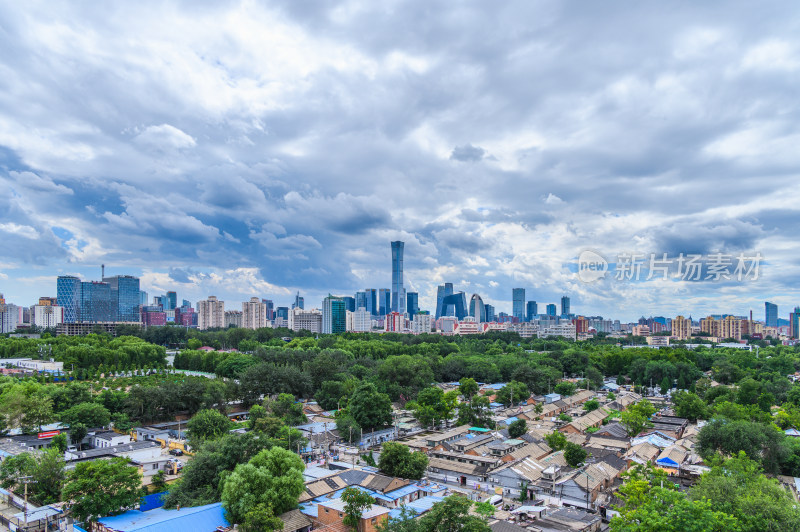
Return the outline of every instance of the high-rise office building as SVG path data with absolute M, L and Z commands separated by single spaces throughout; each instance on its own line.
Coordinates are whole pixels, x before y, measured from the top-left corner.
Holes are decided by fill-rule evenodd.
M 81 280 L 73 276 L 59 276 L 57 279 L 57 303 L 64 309 L 63 320 L 64 323 L 76 323 L 80 322 L 81 295 Z
M 536 301 L 528 301 L 526 307 L 526 321 L 530 322 L 531 321 L 535 320 L 538 314 L 538 306 Z
M 778 306 L 770 302 L 765 302 L 765 325 L 768 327 L 777 327 L 778 315 Z
M 197 301 L 198 329 L 221 328 L 225 327 L 225 314 L 224 301 L 220 301 L 214 296 L 209 296 L 207 300 Z
M 413 319 L 413 316 L 419 313 L 418 292 L 406 292 L 406 301 L 407 305 L 406 309 L 410 319 Z
M 481 297 L 477 294 L 472 294 L 469 305 L 469 315 L 475 318 L 478 323 L 482 323 L 487 321 L 486 311 L 486 307 Z
M 174 310 L 177 306 L 177 295 L 175 291 L 169 291 L 166 293 L 167 303 L 167 310 Z
M 402 314 L 406 312 L 405 291 L 403 283 L 403 265 L 404 245 L 404 241 L 392 241 L 391 246 L 392 262 L 391 311 Z
M 391 290 L 386 288 L 382 288 L 378 290 L 379 308 L 379 316 L 386 316 L 390 312 L 391 308 Z
M 304 309 L 304 298 L 299 295 L 299 290 L 296 295 L 294 303 L 293 303 L 291 308 L 293 309 L 297 308 L 302 309 Z
M 512 298 L 513 302 L 512 311 L 512 316 L 516 318 L 520 321 L 524 321 L 525 317 L 525 288 L 512 288 Z
M 468 315 L 468 307 L 465 293 L 460 291 L 446 296 L 442 299 L 441 306 L 441 317 L 446 316 L 455 317 L 459 320 L 461 320 Z
M 800 307 L 795 307 L 794 311 L 790 314 L 789 321 L 790 333 L 790 337 L 796 339 L 800 339 Z
M 111 291 L 111 313 L 112 321 L 121 322 L 140 322 L 140 316 L 139 310 L 140 302 L 140 281 L 137 277 L 125 275 L 119 275 L 103 278 L 103 282 L 108 283 Z
M 80 321 L 86 323 L 98 323 L 113 322 L 116 313 L 113 309 L 111 286 L 105 282 L 90 281 L 92 282 L 81 282 L 80 311 Z
M 557 308 L 555 304 L 548 304 L 546 307 L 546 315 L 549 316 L 555 317 L 556 316 Z
M 437 289 L 437 304 L 435 318 L 437 320 L 443 316 L 444 310 L 444 300 L 453 294 L 453 283 L 444 283 L 443 285 L 439 285 Z
M 346 312 L 345 303 L 342 298 L 329 295 L 322 301 L 322 333 L 327 334 L 339 334 L 346 331 Z
M 378 295 L 378 291 L 375 289 L 369 288 L 365 289 L 367 306 L 365 307 L 371 316 L 379 316 Z
M 288 320 L 289 316 L 289 308 L 287 307 L 281 306 L 276 308 L 276 319 Z
M 368 309 L 367 296 L 367 291 L 360 291 L 355 293 L 355 304 L 356 310 L 362 308 L 366 310 Z
M 262 303 L 264 303 L 266 310 L 266 320 L 274 320 L 275 318 L 274 302 L 269 299 L 262 299 Z
M 242 314 L 241 327 L 249 329 L 257 329 L 266 327 L 267 317 L 267 311 L 266 304 L 261 301 L 259 297 L 251 297 L 249 301 L 242 303 Z
M 355 310 L 355 298 L 350 296 L 343 296 L 342 299 L 343 300 L 345 305 L 345 309 L 350 312 L 354 312 Z
M 561 317 L 567 317 L 571 314 L 570 303 L 570 299 L 567 295 L 561 297 Z
M 148 293 L 145 291 L 140 290 L 139 295 L 139 304 L 140 306 L 144 306 L 148 305 Z
M 489 304 L 485 304 L 485 309 L 486 321 L 489 322 L 495 322 L 496 320 L 495 306 Z

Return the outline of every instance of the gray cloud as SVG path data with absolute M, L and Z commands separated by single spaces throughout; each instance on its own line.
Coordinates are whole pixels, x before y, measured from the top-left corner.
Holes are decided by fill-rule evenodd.
M 440 6 L 416 0 L 393 7 L 362 1 L 322 6 L 293 0 L 264 5 L 178 2 L 65 7 L 34 1 L 0 6 L 0 70 L 0 183 L 9 193 L 0 198 L 0 220 L 8 285 L 34 267 L 53 277 L 66 266 L 91 273 L 101 261 L 151 276 L 156 287 L 174 281 L 195 298 L 212 289 L 234 300 L 241 295 L 225 276 L 279 295 L 302 289 L 312 301 L 330 292 L 389 285 L 388 241 L 400 237 L 407 242 L 406 267 L 426 306 L 431 306 L 436 282 L 463 280 L 485 288 L 485 300 L 506 308 L 512 285 L 528 285 L 532 298 L 547 303 L 570 290 L 579 311 L 594 314 L 663 312 L 692 301 L 705 310 L 740 312 L 740 307 L 709 309 L 712 304 L 745 306 L 777 296 L 800 300 L 797 284 L 787 283 L 797 251 L 797 135 L 800 44 L 794 24 L 799 8 L 735 2 L 725 5 L 684 2 L 669 5 L 576 5 L 552 2 L 468 3 Z M 669 252 L 758 249 L 769 257 L 773 274 L 732 296 L 719 286 L 581 286 L 561 266 L 583 248 Z M 48 289 L 16 283 L 1 289 L 28 303 Z

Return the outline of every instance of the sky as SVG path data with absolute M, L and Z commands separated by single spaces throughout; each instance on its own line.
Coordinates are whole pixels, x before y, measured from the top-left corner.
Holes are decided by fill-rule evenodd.
M 569 294 L 573 313 L 631 320 L 643 315 L 763 314 L 765 299 L 777 303 L 782 318 L 799 303 L 800 153 L 800 6 L 787 2 L 748 2 L 392 1 L 277 1 L 0 2 L 0 290 L 9 302 L 27 305 L 55 292 L 56 275 L 74 274 L 88 280 L 115 274 L 136 274 L 151 297 L 170 290 L 193 302 L 215 294 L 231 309 L 255 295 L 286 306 L 298 290 L 312 308 L 325 296 L 391 286 L 390 240 L 405 241 L 405 287 L 420 294 L 420 307 L 434 310 L 436 286 L 445 281 L 510 313 L 512 288 L 521 287 L 542 307 Z M 757 276 L 687 280 L 674 265 L 679 254 L 761 256 Z M 672 265 L 667 278 L 618 279 L 613 268 L 623 253 L 666 256 Z M 607 275 L 590 283 L 581 278 L 580 257 L 589 249 L 611 264 Z

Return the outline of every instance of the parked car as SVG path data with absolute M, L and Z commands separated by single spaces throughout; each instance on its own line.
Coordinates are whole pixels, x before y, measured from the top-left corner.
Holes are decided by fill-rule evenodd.
M 184 453 L 181 449 L 175 448 L 169 450 L 169 454 L 175 456 L 182 456 Z

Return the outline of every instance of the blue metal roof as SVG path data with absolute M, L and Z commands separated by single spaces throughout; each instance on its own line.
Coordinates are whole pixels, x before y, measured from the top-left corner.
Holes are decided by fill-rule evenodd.
M 224 511 L 220 502 L 208 505 L 174 510 L 156 509 L 146 512 L 132 510 L 117 516 L 112 516 L 99 519 L 100 523 L 119 532 L 213 532 L 218 526 L 230 526 L 224 516 Z
M 415 515 L 418 515 L 431 509 L 433 505 L 444 500 L 444 497 L 431 496 L 427 496 L 406 504 L 405 507 Z M 392 518 L 398 518 L 401 513 L 401 508 L 396 508 L 391 510 L 390 511 L 389 516 Z

